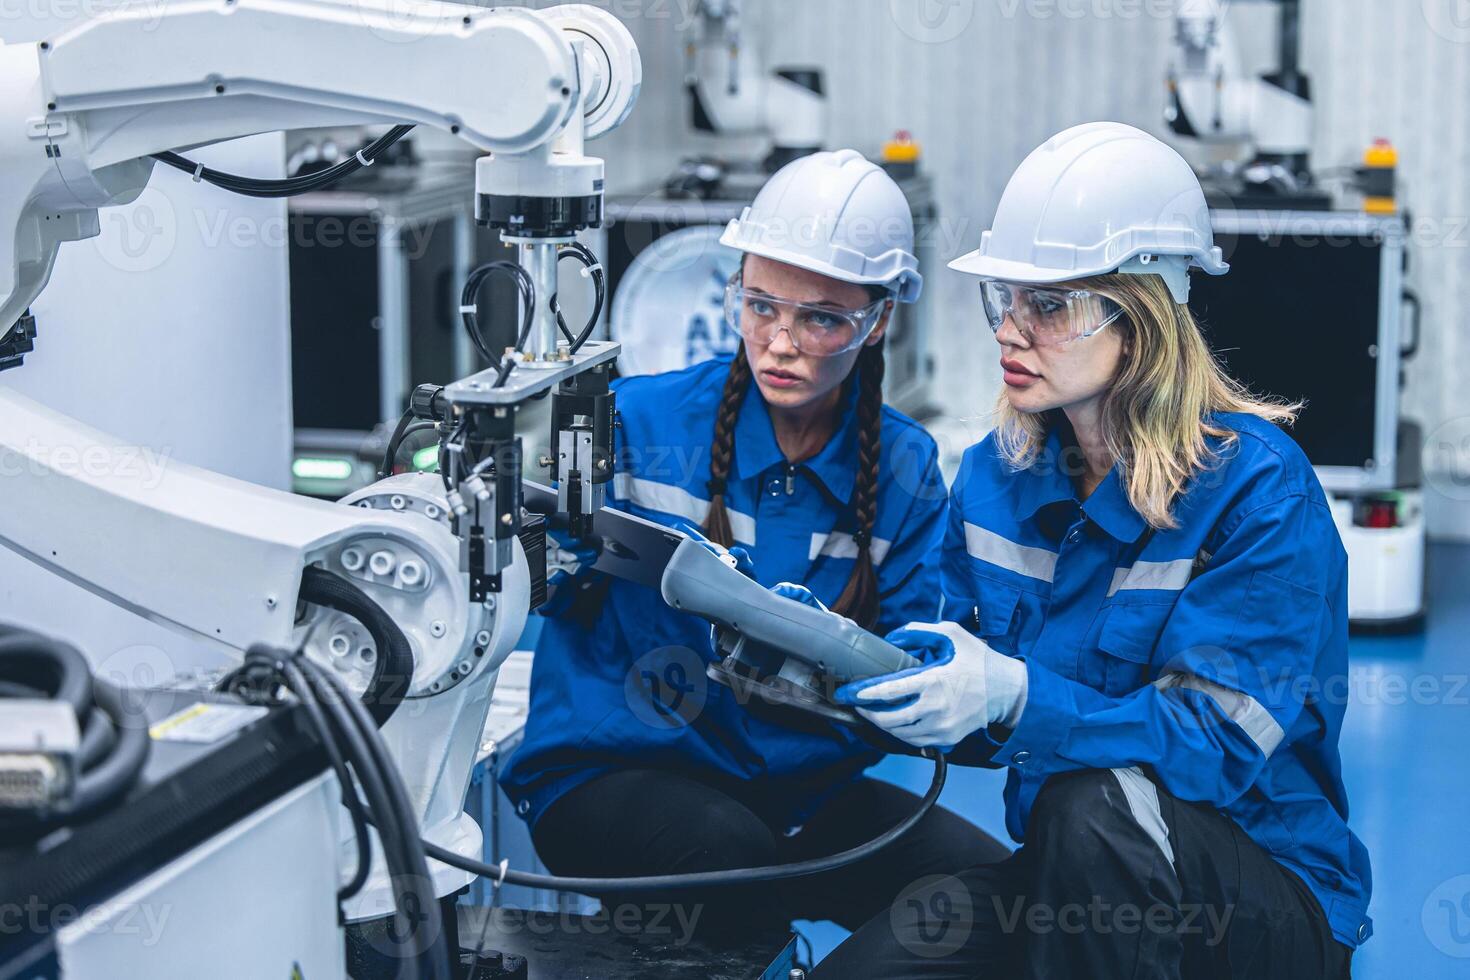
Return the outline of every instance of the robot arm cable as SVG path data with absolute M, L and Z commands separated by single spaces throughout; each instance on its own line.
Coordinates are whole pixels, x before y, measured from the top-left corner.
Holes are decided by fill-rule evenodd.
M 378 471 L 378 479 L 387 479 L 395 474 L 397 460 L 403 442 L 419 432 L 439 429 L 440 423 L 433 421 L 414 421 L 415 416 L 411 410 L 404 414 L 394 431 L 385 450 L 384 457 Z
M 153 154 L 153 159 L 189 174 L 196 179 L 244 196 L 259 198 L 282 198 L 325 188 L 345 177 L 373 164 L 379 156 L 414 128 L 408 124 L 394 127 L 355 155 L 319 172 L 286 179 L 267 179 L 236 175 L 214 170 L 171 151 Z
M 843 868 L 870 857 L 910 831 L 933 807 L 941 794 L 947 775 L 947 761 L 941 752 L 930 749 L 921 753 L 934 762 L 934 773 L 928 790 L 912 814 L 881 835 L 861 845 L 832 855 L 789 864 L 698 873 L 632 877 L 564 877 L 521 872 L 463 857 L 428 841 L 424 841 L 425 853 L 432 859 L 490 879 L 497 884 L 510 884 L 533 888 L 592 894 L 607 893 L 654 892 L 736 886 L 807 876 Z
M 249 681 L 235 692 L 248 702 L 277 703 L 280 689 L 288 690 L 301 702 L 332 767 L 342 782 L 343 801 L 358 800 L 353 816 L 376 827 L 393 892 L 396 936 L 402 937 L 404 977 L 449 980 L 449 962 L 444 931 L 437 919 L 439 909 L 414 815 L 400 774 L 389 758 L 371 716 L 340 681 L 301 653 L 254 646 L 247 654 L 242 676 Z M 363 868 L 365 828 L 358 828 L 359 870 L 346 889 L 354 888 Z
M 592 278 L 595 292 L 594 307 L 581 333 L 574 337 L 563 316 L 556 296 L 551 296 L 550 303 L 560 329 L 570 345 L 570 353 L 576 354 L 590 338 L 600 319 L 606 298 L 606 279 L 604 269 L 593 253 L 578 241 L 563 245 L 559 258 L 573 258 L 583 266 L 583 275 Z
M 345 578 L 321 568 L 308 567 L 304 569 L 300 596 L 304 601 L 336 610 L 356 618 L 372 636 L 377 652 L 373 675 L 362 699 L 375 725 L 380 727 L 387 722 L 402 701 L 412 679 L 414 664 L 412 649 L 407 638 L 394 620 L 364 592 Z
M 516 344 L 518 350 L 525 347 L 534 323 L 536 294 L 535 285 L 524 268 L 510 261 L 496 261 L 477 267 L 468 277 L 461 295 L 461 313 L 466 333 L 483 358 L 498 370 L 496 385 L 502 387 L 514 367 L 514 358 L 501 358 L 493 353 L 480 325 L 478 315 L 478 299 L 480 290 L 493 274 L 509 275 L 516 283 L 520 299 L 522 316 Z
M 415 664 L 411 644 L 392 617 L 352 582 L 323 568 L 308 566 L 303 571 L 299 596 L 302 601 L 341 612 L 357 620 L 372 637 L 377 653 L 371 678 L 361 698 L 376 727 L 384 725 L 400 705 L 412 680 Z M 260 690 L 259 664 L 247 656 L 245 663 L 219 682 L 216 689 L 244 697 L 253 689 Z
M 323 747 L 339 783 L 342 805 L 348 810 L 353 823 L 357 854 L 357 862 L 353 877 L 337 891 L 339 904 L 359 893 L 366 882 L 370 871 L 372 854 L 371 839 L 362 801 L 357 792 L 338 741 L 334 736 L 320 705 L 310 691 L 309 684 L 299 666 L 291 661 L 284 661 L 283 670 L 291 690 L 308 692 L 300 700 L 319 736 Z

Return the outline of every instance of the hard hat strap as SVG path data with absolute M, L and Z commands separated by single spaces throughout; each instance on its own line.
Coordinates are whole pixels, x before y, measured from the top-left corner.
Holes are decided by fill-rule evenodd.
M 1190 289 L 1189 276 L 1190 257 L 1185 255 L 1140 255 L 1132 258 L 1122 264 L 1117 270 L 1117 274 L 1134 275 L 1158 275 L 1163 278 L 1175 302 L 1181 304 L 1187 303 Z

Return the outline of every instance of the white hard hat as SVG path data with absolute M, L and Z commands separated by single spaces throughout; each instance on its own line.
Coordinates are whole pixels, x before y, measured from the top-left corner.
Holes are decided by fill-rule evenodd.
M 1161 141 L 1135 127 L 1113 122 L 1097 122 L 1073 127 L 1055 136 L 1033 151 L 1014 172 L 1001 198 L 992 229 L 984 232 L 979 249 L 952 262 L 949 268 L 986 279 L 1045 284 L 1110 273 L 1159 274 L 1165 279 L 1177 303 L 1188 301 L 1188 268 L 1197 267 L 1212 275 L 1222 275 L 1230 269 L 1214 242 L 1207 203 L 1197 177 L 1182 156 Z
M 843 282 L 887 287 L 899 302 L 917 302 L 923 283 L 914 251 L 914 228 L 911 208 L 901 189 L 886 172 L 853 149 L 818 153 L 796 160 L 773 175 L 740 218 L 729 223 L 720 243 L 741 251 L 816 272 Z

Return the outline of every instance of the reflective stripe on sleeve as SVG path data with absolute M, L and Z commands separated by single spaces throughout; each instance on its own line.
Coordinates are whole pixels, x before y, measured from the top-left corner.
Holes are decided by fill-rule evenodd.
M 1284 739 L 1285 734 L 1282 728 L 1260 703 L 1248 695 L 1197 676 L 1180 672 L 1165 674 L 1154 683 L 1160 691 L 1182 688 L 1202 693 L 1216 702 L 1225 715 L 1247 734 L 1267 759 L 1271 756 Z

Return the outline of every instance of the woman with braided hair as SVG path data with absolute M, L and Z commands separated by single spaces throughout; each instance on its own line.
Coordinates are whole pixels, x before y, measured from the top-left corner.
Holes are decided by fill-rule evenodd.
M 885 361 L 881 328 L 862 349 L 847 381 L 857 421 L 858 466 L 852 501 L 854 561 L 851 576 L 832 609 L 870 629 L 876 623 L 881 602 L 872 552 L 873 529 L 877 514 Z M 736 423 L 753 381 L 753 371 L 746 348 L 755 342 L 747 339 L 731 361 L 715 426 L 708 489 L 712 502 L 701 531 L 712 541 L 729 549 L 736 544 L 726 500 Z M 836 402 L 843 395 L 840 388 L 832 388 L 833 403 L 816 415 L 817 425 L 807 429 L 799 416 L 778 411 L 771 416 L 779 444 L 825 435 L 821 420 L 837 421 Z M 782 270 L 761 265 L 770 261 L 756 257 L 745 261 L 763 268 L 752 278 L 782 277 Z M 771 386 L 787 380 L 789 372 L 779 367 L 762 368 Z M 762 397 L 768 406 L 779 405 L 780 394 L 789 389 L 778 387 L 769 397 L 762 386 Z M 871 286 L 868 291 L 868 303 L 887 302 L 884 290 Z M 763 346 L 769 360 L 781 359 L 782 351 L 770 352 L 775 343 Z M 783 441 L 781 428 L 792 428 L 792 435 Z M 797 350 L 788 342 L 781 350 Z
M 895 304 L 917 300 L 920 290 L 910 208 L 898 186 L 881 170 L 851 150 L 805 157 L 776 174 L 722 240 L 745 255 L 726 291 L 726 317 L 744 339 L 738 353 L 673 373 L 618 381 L 618 466 L 608 505 L 706 537 L 751 559 L 749 575 L 788 596 L 819 602 L 878 633 L 939 613 L 939 550 L 948 508 L 934 442 L 918 425 L 883 404 L 884 338 Z M 914 796 L 862 774 L 881 754 L 851 730 L 827 721 L 778 717 L 706 678 L 713 654 L 706 622 L 669 608 L 653 589 L 589 573 L 567 580 L 538 641 L 526 737 L 500 782 L 530 826 L 541 860 L 557 875 L 638 876 L 761 866 L 837 852 L 876 837 L 915 809 Z M 937 808 L 891 848 L 839 872 L 770 885 L 662 897 L 698 911 L 698 930 L 705 939 L 783 929 L 792 918 L 828 919 L 857 926 L 918 879 L 1005 858 L 1008 850 L 954 814 Z

